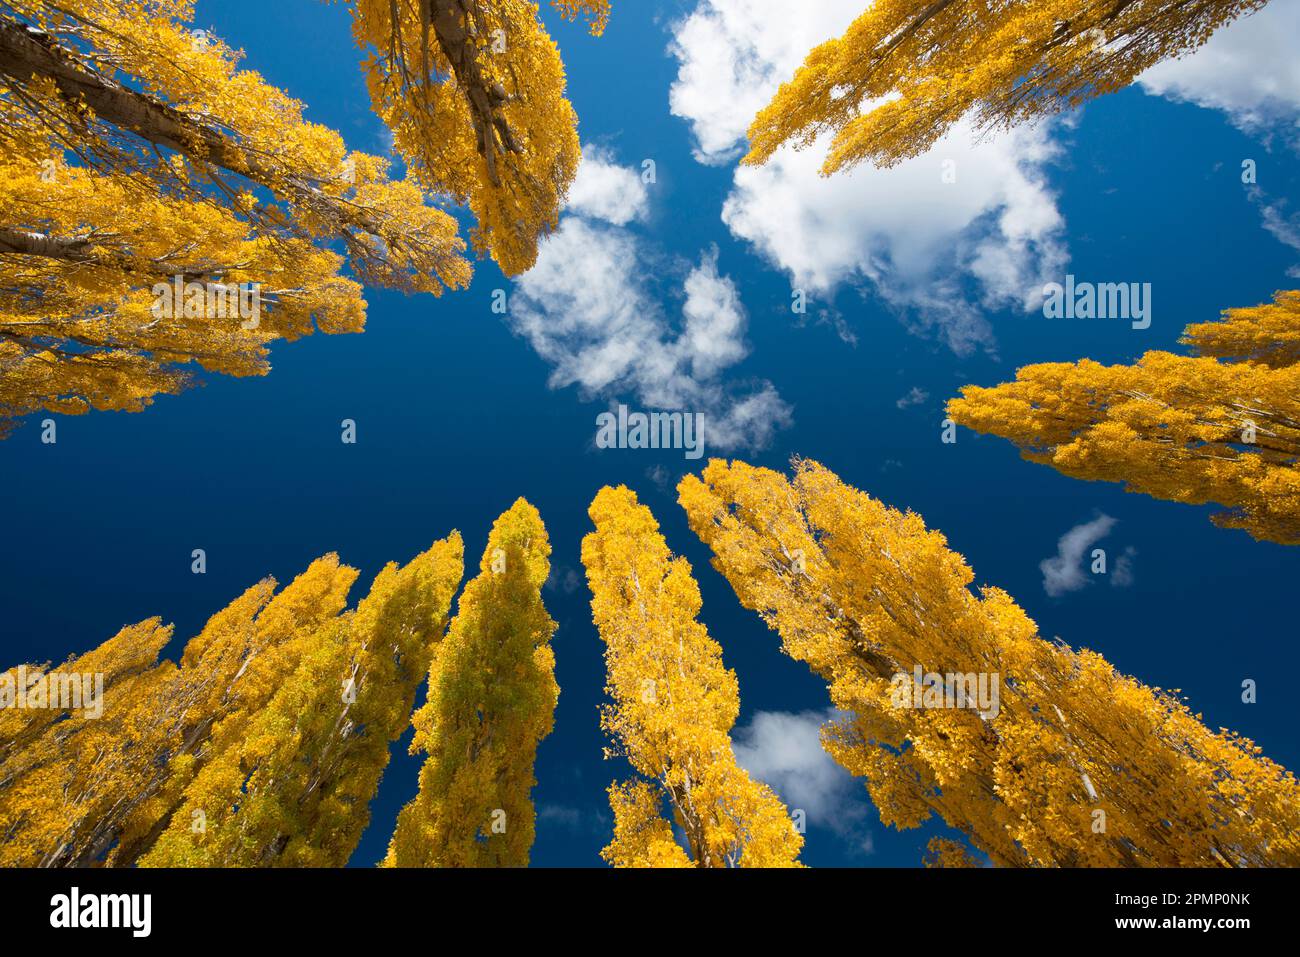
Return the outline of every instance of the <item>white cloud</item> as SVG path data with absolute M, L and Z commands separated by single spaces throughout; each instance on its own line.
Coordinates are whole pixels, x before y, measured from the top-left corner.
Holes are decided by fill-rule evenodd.
M 667 491 L 673 482 L 671 473 L 661 463 L 657 463 L 647 468 L 645 473 L 647 478 L 661 491 Z
M 1222 28 L 1198 51 L 1177 60 L 1167 60 L 1146 71 L 1137 81 L 1147 93 L 1226 112 L 1232 123 L 1245 132 L 1268 140 L 1277 130 L 1294 148 L 1300 148 L 1300 61 L 1294 46 L 1300 34 L 1300 4 L 1275 0 L 1259 11 Z
M 908 393 L 896 401 L 897 408 L 901 409 L 905 409 L 909 407 L 922 404 L 929 399 L 929 393 L 921 388 L 913 386 Z
M 561 805 L 542 804 L 537 811 L 537 819 L 539 823 L 550 822 L 569 830 L 579 830 L 582 820 L 582 815 L 577 808 Z
M 705 0 L 674 27 L 670 51 L 680 62 L 679 75 L 670 92 L 670 112 L 691 122 L 696 141 L 696 157 L 702 162 L 721 165 L 736 157 L 750 121 L 777 90 L 781 82 L 789 79 L 814 45 L 839 34 L 863 11 L 863 0 L 825 0 L 801 5 L 797 13 L 787 0 Z
M 820 728 L 825 723 L 836 719 L 840 714 L 833 710 L 824 712 L 756 712 L 748 725 L 738 727 L 732 732 L 737 763 L 754 777 L 773 788 L 791 810 L 802 809 L 809 825 L 829 828 L 836 833 L 851 839 L 866 853 L 872 850 L 871 834 L 866 828 L 870 809 L 862 784 L 831 758 L 821 745 Z
M 1075 526 L 1068 531 L 1058 540 L 1058 555 L 1043 560 L 1039 567 L 1043 574 L 1043 586 L 1049 596 L 1055 597 L 1081 589 L 1091 582 L 1083 566 L 1084 554 L 1098 541 L 1110 533 L 1116 523 L 1113 517 L 1103 514 L 1092 521 Z M 1126 578 L 1131 582 L 1131 565 L 1125 569 Z
M 648 209 L 648 192 L 641 178 L 634 170 L 617 164 L 611 152 L 601 147 L 588 144 L 584 146 L 577 174 L 570 188 L 566 205 L 567 212 L 580 214 L 620 226 L 644 218 Z
M 1256 185 L 1248 185 L 1246 189 L 1248 199 L 1260 210 L 1263 228 L 1279 242 L 1295 250 L 1300 251 L 1300 213 L 1288 213 L 1288 199 L 1272 200 Z M 1287 269 L 1287 275 L 1300 279 L 1300 263 Z
M 716 250 L 706 251 L 683 279 L 682 321 L 674 324 L 651 285 L 650 255 L 637 235 L 617 224 L 623 213 L 639 204 L 604 186 L 584 190 L 582 202 L 570 209 L 598 210 L 605 224 L 577 215 L 565 215 L 558 230 L 543 242 L 536 265 L 518 279 L 510 308 L 510 323 L 553 368 L 550 381 L 554 388 L 575 385 L 588 396 L 633 394 L 647 408 L 704 413 L 706 444 L 714 449 L 759 448 L 769 443 L 775 431 L 791 423 L 790 410 L 769 382 L 757 382 L 747 394 L 736 384 L 722 381 L 719 374 L 745 357 L 747 317 L 733 280 L 718 271 Z M 620 184 L 625 194 L 642 188 L 639 180 L 600 172 L 602 184 Z
M 1130 546 L 1118 557 L 1110 574 L 1110 582 L 1113 587 L 1129 587 L 1135 582 L 1135 576 L 1133 565 L 1137 553 L 1136 549 Z
M 559 590 L 568 595 L 576 591 L 583 583 L 583 577 L 574 569 L 566 565 L 558 564 L 553 564 L 547 579 L 544 583 L 544 588 L 551 590 Z
M 1063 222 L 1042 171 L 1057 152 L 1046 124 L 976 141 L 970 124 L 960 123 L 928 153 L 885 171 L 864 165 L 826 179 L 818 174 L 828 146 L 825 139 L 801 151 L 783 147 L 762 167 L 738 167 L 722 216 L 734 235 L 751 243 L 772 265 L 790 274 L 793 286 L 828 299 L 842 283 L 868 284 L 918 330 L 936 331 L 959 354 L 993 342 L 985 310 L 1034 307 L 1033 292 L 1064 267 Z M 792 18 L 787 3 L 746 0 L 701 0 L 695 11 L 676 25 L 670 50 L 681 63 L 670 97 L 673 112 L 691 123 L 701 160 L 720 163 L 735 156 L 751 118 L 818 42 L 840 33 L 861 9 L 861 0 L 808 5 Z M 944 160 L 951 160 L 956 182 L 944 182 Z

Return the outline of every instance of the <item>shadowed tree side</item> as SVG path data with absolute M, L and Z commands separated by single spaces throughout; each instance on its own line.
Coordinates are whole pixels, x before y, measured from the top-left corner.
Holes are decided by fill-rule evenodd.
M 383 866 L 398 867 L 526 867 L 535 834 L 535 812 L 531 797 L 537 746 L 551 732 L 559 691 L 554 675 L 555 661 L 550 641 L 556 627 L 542 603 L 541 590 L 549 574 L 550 543 L 538 511 L 522 498 L 494 522 L 476 577 L 467 584 L 446 637 L 437 645 L 429 669 L 428 701 L 414 715 L 415 734 L 410 752 L 428 754 L 420 771 L 418 795 L 400 812 Z
M 144 866 L 344 866 L 369 823 L 369 808 L 389 759 L 389 747 L 407 727 L 417 687 L 447 624 L 449 607 L 463 571 L 461 539 L 456 532 L 403 566 L 386 565 L 354 612 L 321 623 L 297 666 L 237 738 L 229 742 L 194 778 L 168 828 L 139 862 Z
M 192 780 L 210 760 L 242 737 L 252 720 L 296 667 L 323 623 L 340 614 L 357 573 L 329 555 L 315 562 L 278 594 L 274 580 L 263 580 L 215 615 L 187 645 L 179 665 L 166 661 L 150 666 L 171 633 L 154 619 L 123 631 L 113 642 L 127 644 L 136 660 L 125 681 L 106 682 L 103 716 L 54 722 L 26 746 L 6 757 L 0 776 L 0 862 L 21 866 L 131 866 L 168 826 Z

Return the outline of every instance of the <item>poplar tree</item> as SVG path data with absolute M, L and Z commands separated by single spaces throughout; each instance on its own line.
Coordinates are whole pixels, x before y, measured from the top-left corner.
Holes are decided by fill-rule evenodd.
M 780 634 L 783 650 L 826 680 L 832 703 L 844 716 L 823 728 L 823 745 L 842 766 L 862 778 L 885 824 L 908 829 L 936 814 L 998 866 L 1294 866 L 1300 862 L 1300 784 L 1249 740 L 1225 729 L 1214 732 L 1176 696 L 1118 673 L 1101 655 L 1043 639 L 1032 622 L 1005 592 L 989 586 L 973 594 L 971 568 L 919 516 L 886 507 L 813 461 L 796 461 L 792 480 L 768 470 L 714 459 L 699 477 L 687 475 L 679 485 L 679 502 L 741 602 Z M 998 708 L 982 713 L 970 707 L 916 707 L 912 696 L 897 696 L 897 680 L 919 665 L 929 674 L 977 674 L 1001 679 Z M 939 848 L 939 861 L 957 862 L 951 848 Z
M 156 659 L 173 631 L 155 618 L 124 628 L 94 651 L 70 658 L 62 671 L 104 673 L 103 713 L 97 718 L 53 708 L 0 710 L 0 866 L 36 867 L 72 863 L 79 857 L 86 858 L 95 830 L 117 811 L 115 802 L 129 800 L 128 791 L 145 768 L 127 748 L 132 733 L 141 734 L 127 718 L 133 701 L 154 699 L 159 688 L 171 679 L 171 669 Z M 29 672 L 47 673 L 47 665 L 28 665 Z M 12 681 L 18 674 L 17 668 L 7 671 Z
M 318 624 L 296 667 L 270 698 L 195 776 L 169 826 L 140 862 L 143 866 L 294 866 L 337 867 L 346 864 L 369 820 L 369 807 L 389 758 L 389 745 L 403 733 L 431 655 L 446 626 L 449 607 L 463 570 L 461 537 L 455 532 L 401 568 L 389 562 L 355 611 Z
M 565 74 L 558 50 L 540 22 L 537 4 L 523 0 L 351 0 L 354 37 L 369 54 L 365 69 L 373 108 L 394 133 L 395 146 L 422 186 L 469 206 L 478 223 L 472 237 L 475 248 L 492 256 L 508 276 L 524 272 L 536 260 L 538 239 L 555 228 L 567 188 L 575 175 L 580 156 L 576 115 L 565 95 Z M 588 15 L 594 35 L 602 32 L 609 16 L 608 0 L 551 0 L 566 18 Z
M 614 837 L 601 856 L 615 867 L 676 866 L 794 866 L 803 841 L 780 798 L 737 765 L 730 736 L 740 708 L 736 674 L 723 666 L 720 647 L 697 620 L 702 601 L 688 561 L 672 556 L 651 512 L 625 486 L 601 489 L 588 511 L 596 528 L 582 542 L 582 557 L 592 594 L 593 620 L 606 647 L 607 687 L 612 702 L 602 708 L 601 725 L 613 742 L 605 756 L 625 756 L 639 776 L 608 788 L 615 819 Z M 674 826 L 682 832 L 685 848 L 675 840 Z M 665 801 L 672 817 L 663 816 Z
M 501 0 L 353 0 L 354 34 L 369 52 L 368 84 L 376 110 L 390 124 L 411 176 L 393 179 L 386 159 L 347 149 L 339 133 L 304 119 L 304 105 L 238 64 L 240 54 L 208 31 L 194 29 L 193 0 L 5 0 L 0 8 L 0 437 L 18 417 L 43 409 L 68 415 L 100 409 L 138 412 L 159 395 L 176 394 L 196 381 L 195 369 L 238 376 L 266 374 L 269 343 L 314 332 L 353 333 L 365 327 L 363 285 L 434 294 L 468 286 L 471 272 L 456 220 L 442 206 L 466 203 L 477 218 L 473 244 L 513 275 L 532 265 L 538 240 L 553 228 L 578 161 L 576 118 L 565 97 L 563 67 L 530 2 Z M 257 288 L 264 313 L 254 321 L 202 311 L 160 314 L 155 286 L 174 281 L 215 289 Z M 566 17 L 586 14 L 598 33 L 608 15 L 607 0 L 556 0 Z
M 818 46 L 751 123 L 746 163 L 763 164 L 783 145 L 807 146 L 824 133 L 833 134 L 823 172 L 828 175 L 864 161 L 886 168 L 927 151 L 956 123 L 970 114 L 978 130 L 1007 128 L 1076 107 L 1091 98 L 1122 89 L 1153 64 L 1197 50 L 1219 27 L 1262 8 L 1264 0 L 874 0 L 843 34 Z
M 522 497 L 495 521 L 476 577 L 467 584 L 446 637 L 436 646 L 429 669 L 428 700 L 415 714 L 411 753 L 426 753 L 416 797 L 400 812 L 384 863 L 388 867 L 526 867 L 535 834 L 535 813 L 531 799 L 537 746 L 551 732 L 559 691 L 554 675 L 555 662 L 550 640 L 557 626 L 544 607 L 540 592 L 549 574 L 550 543 L 538 511 Z
M 67 414 L 98 410 L 141 411 L 157 396 L 177 394 L 196 380 L 190 368 L 239 377 L 265 374 L 270 369 L 268 345 L 278 339 L 292 340 L 319 330 L 329 333 L 360 332 L 364 327 L 365 305 L 359 284 L 338 274 L 344 260 L 300 237 L 262 235 L 232 212 L 208 201 L 151 194 L 128 182 L 51 160 L 44 170 L 29 161 L 0 158 L 0 210 L 20 228 L 0 227 L 0 437 L 11 429 L 16 418 L 42 409 Z M 256 311 L 248 319 L 233 310 L 219 317 L 173 296 L 175 282 L 201 284 L 234 296 L 242 289 L 257 289 Z M 170 294 L 162 309 L 156 286 Z
M 956 423 L 1013 441 L 1026 460 L 1048 465 L 1075 479 L 1123 482 L 1127 490 L 1167 500 L 1193 504 L 1215 503 L 1226 509 L 1212 517 L 1216 525 L 1246 530 L 1254 539 L 1300 545 L 1300 328 L 1300 291 L 1278 292 L 1270 304 L 1226 310 L 1219 321 L 1188 325 L 1182 341 L 1197 354 L 1189 357 L 1162 351 L 1148 351 L 1133 365 L 1104 366 L 1091 360 L 1030 365 L 1019 370 L 1015 381 L 990 388 L 968 386 L 948 404 L 948 414 Z
M 341 613 L 356 573 L 329 554 L 315 562 L 278 594 L 273 578 L 260 582 L 210 619 L 202 631 L 186 645 L 180 664 L 153 661 L 172 633 L 153 619 L 122 631 L 109 645 L 127 649 L 137 664 L 107 686 L 102 717 L 75 716 L 54 723 L 0 765 L 0 863 L 24 866 L 133 865 L 169 824 L 189 784 L 213 756 L 240 739 L 254 716 L 295 669 L 321 625 Z

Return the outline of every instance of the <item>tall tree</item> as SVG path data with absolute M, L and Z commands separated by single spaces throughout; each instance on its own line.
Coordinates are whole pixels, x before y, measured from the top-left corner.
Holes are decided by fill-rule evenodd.
M 73 7 L 48 0 L 5 0 L 0 25 L 0 76 L 6 81 L 0 111 L 6 122 L 3 137 L 9 155 L 46 169 L 45 161 L 66 155 L 86 166 L 151 191 L 164 190 L 218 204 L 266 230 L 341 242 L 360 281 L 412 291 L 438 292 L 441 285 L 464 286 L 470 277 L 453 217 L 430 205 L 415 185 L 389 179 L 385 160 L 347 151 L 338 132 L 303 120 L 303 105 L 250 71 L 237 69 L 238 55 L 210 32 L 192 29 L 192 0 L 84 0 Z
M 468 204 L 478 219 L 473 242 L 514 274 L 532 265 L 538 239 L 553 227 L 578 161 L 576 118 L 564 95 L 563 66 L 531 3 L 515 0 L 354 0 L 354 32 L 372 54 L 367 69 L 375 108 L 390 125 L 412 175 L 394 181 L 385 159 L 347 150 L 339 133 L 303 119 L 303 105 L 238 65 L 239 54 L 206 31 L 193 29 L 193 0 L 0 0 L 0 181 L 0 437 L 18 417 L 35 411 L 140 410 L 159 394 L 175 394 L 194 382 L 193 367 L 237 376 L 266 374 L 268 342 L 312 333 L 360 332 L 366 315 L 360 284 L 431 293 L 467 287 L 471 272 L 456 220 L 441 207 L 448 201 Z M 223 290 L 258 290 L 261 314 L 255 319 L 213 308 Z M 206 308 L 160 308 L 160 292 L 174 282 L 206 291 Z M 608 17 L 608 0 L 554 0 L 564 16 L 588 15 L 598 33 Z
M 391 562 L 380 573 L 356 611 L 321 623 L 297 664 L 264 707 L 223 744 L 191 782 L 169 826 L 139 862 L 145 866 L 342 866 L 347 862 L 369 821 L 369 807 L 389 758 L 389 747 L 406 728 L 418 685 L 447 623 L 450 604 L 463 572 L 461 537 L 455 532 L 401 568 Z
M 615 818 L 614 838 L 601 854 L 613 866 L 794 866 L 803 841 L 779 797 L 736 765 L 730 734 L 740 709 L 736 674 L 723 666 L 720 647 L 696 619 L 702 601 L 688 561 L 672 556 L 652 514 L 627 487 L 602 488 L 588 509 L 595 528 L 582 542 L 582 557 L 592 594 L 593 619 L 606 648 L 607 692 L 614 700 L 602 709 L 601 724 L 614 743 L 605 755 L 626 757 L 640 777 L 610 786 L 609 795 Z M 685 849 L 673 838 L 674 823 L 685 837 Z M 671 822 L 662 815 L 665 799 L 671 810 Z
M 508 276 L 525 271 L 536 260 L 538 239 L 553 229 L 580 158 L 576 115 L 565 95 L 565 73 L 558 51 L 538 18 L 538 5 L 526 0 L 351 0 L 355 39 L 370 55 L 365 67 L 373 107 L 394 133 L 395 145 L 422 186 L 468 205 L 478 221 L 472 240 L 479 251 L 490 253 Z M 590 16 L 592 33 L 601 33 L 608 18 L 608 0 L 551 0 L 565 17 Z
M 978 129 L 1005 128 L 1064 110 L 1128 85 L 1148 66 L 1198 49 L 1221 26 L 1261 8 L 1267 0 L 876 0 L 853 22 L 843 36 L 819 45 L 752 123 L 747 164 L 765 163 L 782 144 L 806 146 L 825 132 L 834 135 L 822 172 L 828 175 L 865 160 L 886 167 L 925 152 L 957 122 L 971 113 Z
M 237 54 L 214 36 L 194 29 L 191 0 L 83 0 L 74 4 L 37 0 L 6 0 L 0 4 L 0 143 L 7 194 L 0 222 L 0 415 L 7 419 L 43 408 L 67 414 L 97 408 L 137 411 L 158 394 L 173 394 L 191 382 L 186 364 L 233 375 L 265 374 L 267 342 L 310 332 L 360 332 L 365 317 L 359 284 L 338 274 L 345 260 L 321 244 L 338 245 L 360 283 L 432 293 L 468 285 L 470 271 L 454 218 L 425 199 L 417 184 L 389 179 L 385 159 L 347 151 L 337 132 L 303 120 L 303 106 L 250 71 L 237 69 Z M 266 317 L 230 316 L 209 306 L 191 311 L 163 304 L 154 286 L 192 282 L 205 292 L 243 286 L 262 290 Z
M 166 663 L 158 665 L 158 655 L 173 631 L 155 618 L 127 627 L 93 651 L 72 658 L 58 670 L 72 675 L 103 673 L 102 713 L 95 717 L 85 709 L 78 712 L 50 707 L 0 710 L 0 866 L 47 866 L 87 859 L 94 832 L 104 820 L 116 814 L 135 775 L 147 770 L 133 763 L 130 745 L 142 735 L 127 718 L 132 702 L 154 698 L 159 688 L 171 680 L 173 673 Z M 46 666 L 27 667 L 42 676 L 50 672 Z M 14 682 L 20 669 L 11 669 L 5 674 Z
M 550 543 L 538 511 L 522 497 L 494 522 L 477 576 L 466 586 L 446 638 L 436 646 L 429 669 L 428 701 L 415 714 L 411 752 L 428 754 L 420 773 L 418 795 L 400 812 L 384 866 L 413 867 L 498 867 L 527 865 L 535 831 L 535 814 L 531 799 L 537 744 L 551 732 L 559 691 L 554 675 L 555 659 L 549 642 L 556 628 L 542 603 L 541 589 L 549 574 Z
M 1243 529 L 1258 540 L 1300 545 L 1300 306 L 1300 291 L 1278 292 L 1271 304 L 1226 310 L 1220 321 L 1188 325 L 1183 339 L 1198 355 L 1183 356 L 1161 351 L 1146 352 L 1135 365 L 1104 366 L 1090 360 L 1030 365 L 1019 370 L 1015 381 L 990 388 L 968 386 L 947 407 L 954 422 L 1011 440 L 1027 460 L 1048 465 L 1073 478 L 1123 482 L 1129 490 L 1168 500 L 1193 504 L 1216 503 L 1227 508 L 1212 519 L 1222 527 Z
M 847 716 L 823 728 L 824 746 L 848 771 L 863 777 L 885 824 L 914 828 L 935 813 L 999 865 L 1132 866 L 1297 865 L 1300 861 L 1300 786 L 1291 773 L 1268 760 L 1252 742 L 1229 731 L 1212 732 L 1177 697 L 1120 674 L 1099 655 L 1040 638 L 1035 625 L 1006 593 L 991 587 L 971 593 L 971 568 L 919 516 L 890 509 L 813 462 L 797 460 L 792 481 L 771 470 L 714 460 L 700 477 L 687 475 L 678 490 L 692 530 L 713 550 L 715 567 L 728 579 L 741 602 L 780 634 L 783 650 L 826 680 L 833 704 Z M 968 707 L 971 675 L 999 691 L 993 707 Z M 927 694 L 917 701 L 919 666 Z
M 0 158 L 0 205 L 12 226 L 0 226 L 0 436 L 21 416 L 41 409 L 75 414 L 89 409 L 139 411 L 158 394 L 175 394 L 194 381 L 186 365 L 233 376 L 263 375 L 269 370 L 268 345 L 276 339 L 295 339 L 319 329 L 330 333 L 361 332 L 366 308 L 358 283 L 338 275 L 343 259 L 299 237 L 262 235 L 237 215 L 209 201 L 150 193 L 114 177 L 51 160 L 47 167 Z M 176 297 L 176 283 L 201 283 L 202 296 Z M 207 290 L 221 293 L 219 309 L 208 309 Z
M 102 716 L 73 715 L 51 723 L 28 744 L 7 754 L 0 766 L 0 863 L 27 866 L 130 866 L 169 824 L 194 776 L 215 756 L 242 737 L 252 720 L 293 672 L 323 624 L 341 613 L 356 572 L 327 554 L 277 594 L 274 579 L 260 582 L 210 619 L 202 631 L 187 644 L 179 666 L 167 661 L 153 663 L 172 632 L 153 619 L 126 629 L 95 654 L 102 659 L 129 656 L 134 664 L 118 669 L 119 677 L 106 682 Z

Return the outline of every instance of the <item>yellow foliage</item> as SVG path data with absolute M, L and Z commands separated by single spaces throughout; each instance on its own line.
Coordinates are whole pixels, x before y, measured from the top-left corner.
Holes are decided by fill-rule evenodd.
M 72 415 L 95 409 L 139 412 L 158 395 L 176 394 L 193 382 L 187 364 L 234 376 L 263 375 L 269 368 L 267 344 L 314 332 L 360 332 L 366 316 L 361 284 L 434 294 L 468 286 L 471 270 L 448 202 L 467 204 L 478 220 L 471 239 L 512 275 L 532 265 L 538 240 L 553 228 L 579 159 L 576 117 L 564 94 L 564 67 L 531 2 L 513 0 L 353 0 L 354 36 L 371 54 L 366 71 L 375 109 L 390 126 L 412 176 L 395 181 L 384 158 L 347 150 L 339 133 L 304 119 L 304 106 L 238 63 L 240 54 L 206 31 L 195 30 L 192 0 L 13 0 L 0 24 L 0 337 L 0 436 L 15 418 L 40 409 Z M 176 278 L 214 288 L 257 287 L 265 316 L 250 327 L 246 316 L 158 315 L 156 285 Z M 604 30 L 609 0 L 555 0 L 562 16 L 588 18 L 594 34 Z
M 671 555 L 653 516 L 627 487 L 601 489 L 588 511 L 596 528 L 582 542 L 582 558 L 592 593 L 593 619 L 606 646 L 607 692 L 614 701 L 602 709 L 601 725 L 615 743 L 606 755 L 623 755 L 643 778 L 609 788 L 616 836 L 601 854 L 613 866 L 794 866 L 803 841 L 779 797 L 736 765 L 730 734 L 740 707 L 735 673 L 722 665 L 721 649 L 697 620 L 702 601 L 688 561 Z M 688 844 L 689 855 L 674 843 L 671 825 L 660 813 L 665 798 Z
M 990 388 L 968 386 L 947 406 L 954 422 L 1013 441 L 1025 459 L 1054 467 L 1071 478 L 1123 482 L 1128 490 L 1167 500 L 1192 504 L 1215 503 L 1228 510 L 1213 516 L 1217 525 L 1245 530 L 1255 539 L 1300 545 L 1300 362 L 1300 292 L 1278 292 L 1273 304 L 1227 310 L 1220 321 L 1187 326 L 1184 340 L 1202 354 L 1196 358 L 1151 350 L 1134 365 L 1103 366 L 1087 358 L 1075 363 L 1043 363 L 1020 368 L 1015 381 Z
M 925 867 L 932 868 L 971 868 L 979 866 L 967 848 L 959 842 L 943 838 L 936 837 L 931 839 L 927 845 L 927 853 L 923 862 Z
M 319 330 L 329 333 L 361 332 L 366 316 L 359 284 L 341 276 L 342 258 L 301 238 L 260 235 L 234 213 L 210 202 L 141 192 L 128 181 L 75 167 L 51 165 L 48 180 L 37 165 L 0 158 L 0 206 L 8 222 L 0 227 L 0 435 L 15 417 L 41 409 L 69 414 L 93 409 L 139 411 L 158 394 L 175 394 L 192 380 L 184 365 L 233 376 L 264 375 L 269 369 L 267 345 L 278 338 L 292 340 Z M 175 310 L 160 316 L 154 286 L 163 284 L 170 294 L 176 276 L 184 282 L 258 286 L 262 310 L 255 326 L 237 313 L 219 317 Z
M 783 144 L 805 147 L 826 131 L 834 135 L 822 172 L 828 175 L 866 160 L 884 168 L 925 152 L 964 116 L 972 113 L 977 129 L 1005 128 L 1074 107 L 1094 97 L 1121 89 L 1154 63 L 1195 51 L 1221 26 L 1262 7 L 1267 0 L 1205 0 L 1191 4 L 1177 0 L 873 0 L 841 37 L 820 44 L 752 122 L 747 163 L 762 164 Z
M 550 543 L 538 511 L 522 497 L 494 522 L 477 576 L 465 587 L 446 637 L 435 648 L 429 670 L 428 700 L 414 715 L 415 733 L 410 752 L 428 754 L 420 773 L 418 794 L 401 812 L 383 865 L 391 867 L 526 867 L 535 832 L 535 813 L 531 799 L 537 746 L 551 732 L 559 691 L 554 675 L 555 662 L 550 640 L 556 628 L 541 600 L 541 590 L 549 574 Z
M 580 157 L 575 114 L 565 95 L 565 74 L 558 50 L 538 19 L 538 6 L 527 0 L 348 0 L 353 12 L 353 34 L 367 54 L 367 81 L 373 108 L 394 133 L 395 146 L 423 187 L 468 205 L 478 221 L 472 239 L 478 251 L 489 253 L 508 276 L 526 271 L 536 259 L 538 239 L 553 230 Z M 557 0 L 556 5 L 566 17 L 590 16 L 593 34 L 601 32 L 608 18 L 608 0 Z
M 0 863 L 27 866 L 130 866 L 150 847 L 178 807 L 185 789 L 208 760 L 241 739 L 253 718 L 296 667 L 317 628 L 341 612 L 356 573 L 330 555 L 318 560 L 277 595 L 272 579 L 257 584 L 216 615 L 186 649 L 179 667 L 170 662 L 152 663 L 172 632 L 153 619 L 128 629 L 81 661 L 120 660 L 124 649 L 135 664 L 106 676 L 103 715 L 95 719 L 78 716 L 51 724 L 0 763 Z
M 342 866 L 348 861 L 369 820 L 369 807 L 389 758 L 389 745 L 405 731 L 417 687 L 445 627 L 451 600 L 463 572 L 461 539 L 455 532 L 401 568 L 389 562 L 354 612 L 312 624 L 301 636 L 303 648 L 297 664 L 239 732 L 222 744 L 189 784 L 169 826 L 140 861 L 142 866 Z
M 998 865 L 1147 866 L 1300 865 L 1300 787 L 1291 773 L 1263 757 L 1253 742 L 1226 731 L 1212 732 L 1178 698 L 1118 673 L 1099 655 L 1041 639 L 1034 624 L 1004 592 L 992 587 L 973 595 L 971 568 L 918 515 L 891 510 L 812 461 L 796 461 L 793 480 L 766 469 L 714 460 L 700 478 L 689 474 L 679 484 L 679 498 L 692 528 L 713 551 L 715 567 L 728 579 L 741 602 L 780 634 L 783 650 L 826 680 L 833 705 L 848 716 L 824 728 L 824 746 L 848 771 L 863 777 L 884 822 L 911 828 L 935 813 Z M 915 706 L 893 695 L 895 677 L 911 675 L 918 664 L 928 674 L 985 676 L 999 687 L 998 708 Z

